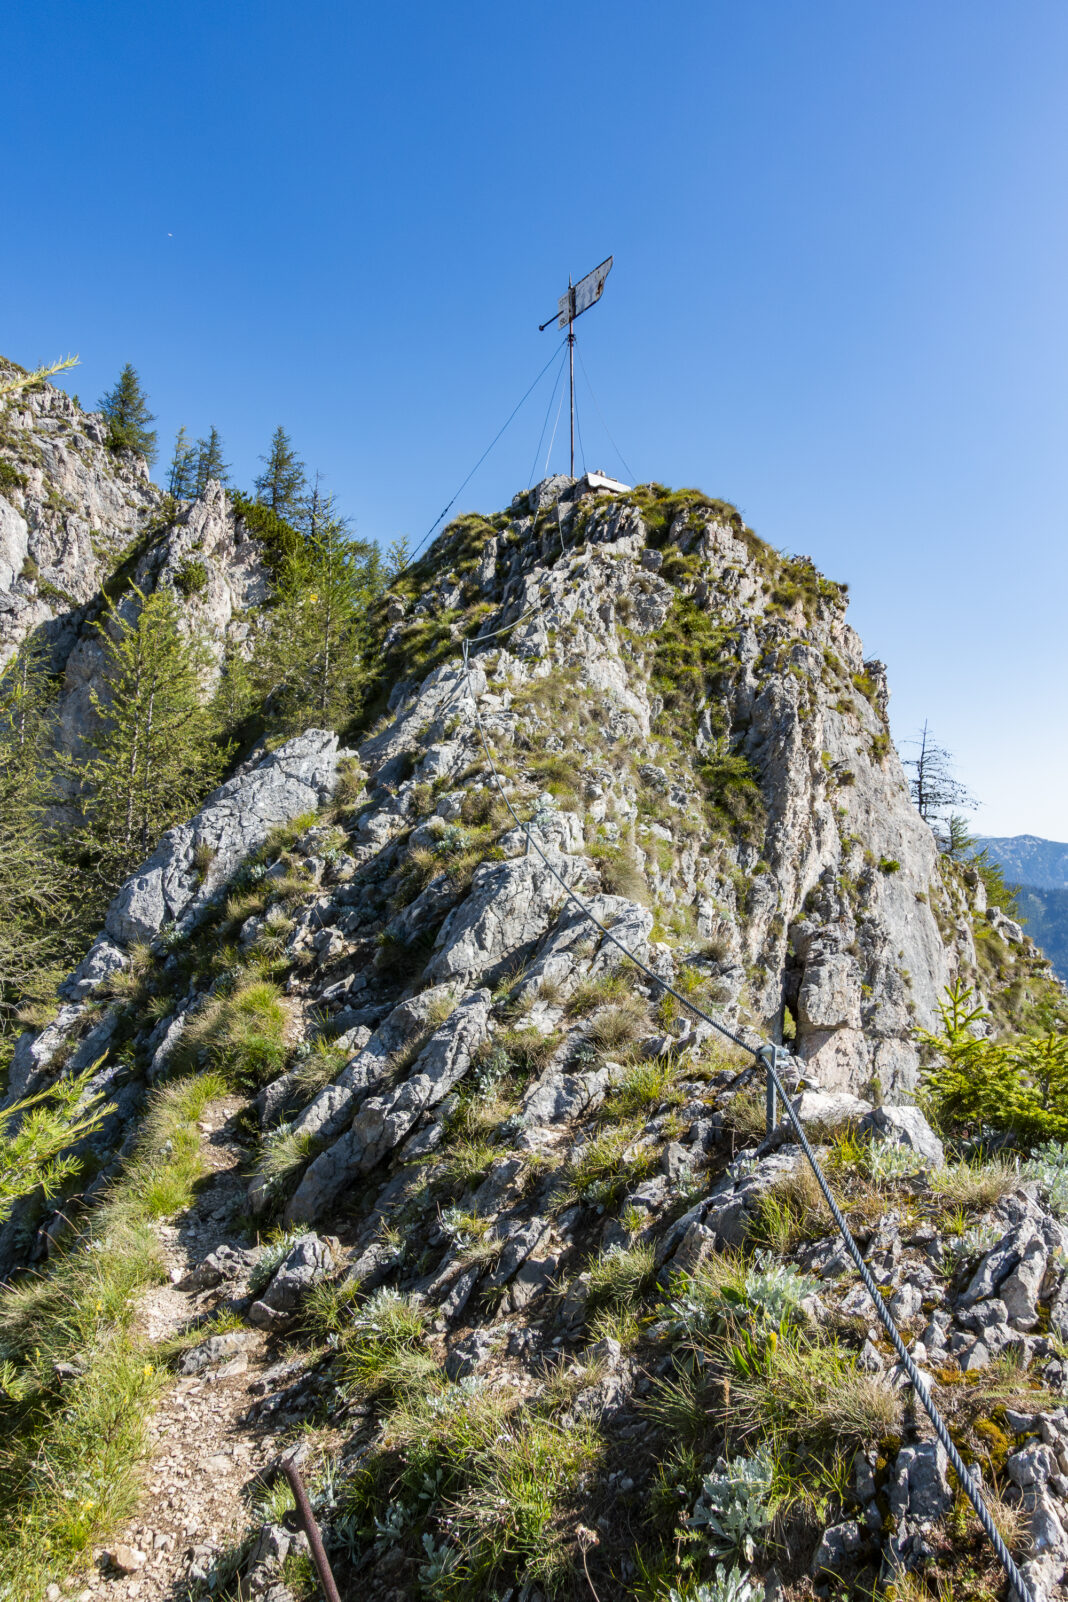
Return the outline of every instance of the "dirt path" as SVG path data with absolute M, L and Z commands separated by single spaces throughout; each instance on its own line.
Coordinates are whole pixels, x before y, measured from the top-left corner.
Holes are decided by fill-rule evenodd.
M 144 1473 L 144 1492 L 137 1511 L 106 1548 L 94 1553 L 95 1569 L 80 1594 L 83 1599 L 136 1597 L 146 1602 L 186 1602 L 192 1584 L 249 1525 L 248 1497 L 257 1473 L 277 1453 L 274 1436 L 243 1420 L 254 1399 L 249 1390 L 270 1366 L 263 1334 L 245 1328 L 233 1341 L 233 1349 L 200 1372 L 181 1377 L 167 1392 L 149 1426 L 156 1450 Z M 246 1203 L 246 1183 L 240 1167 L 244 1153 L 234 1136 L 234 1117 L 244 1104 L 233 1097 L 213 1104 L 199 1123 L 209 1175 L 202 1181 L 192 1208 L 159 1231 L 170 1282 L 152 1290 L 141 1303 L 138 1332 L 152 1346 L 187 1331 L 192 1322 L 225 1303 L 235 1290 L 233 1282 L 202 1290 L 179 1288 L 193 1269 L 220 1245 L 243 1246 L 239 1220 Z

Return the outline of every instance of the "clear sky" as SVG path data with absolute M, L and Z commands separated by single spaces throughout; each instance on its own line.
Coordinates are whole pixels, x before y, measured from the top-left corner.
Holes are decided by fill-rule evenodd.
M 94 405 L 127 359 L 137 367 L 157 414 L 163 456 L 178 425 L 220 428 L 237 483 L 248 485 L 279 421 L 367 538 L 421 537 L 552 351 L 555 333 L 537 333 L 568 279 L 616 255 L 603 301 L 578 324 L 581 352 L 603 418 L 636 479 L 697 486 L 737 502 L 759 534 L 851 584 L 851 621 L 890 671 L 894 733 L 901 743 L 927 718 L 982 805 L 977 829 L 1068 839 L 1068 755 L 1063 716 L 1066 676 L 1068 9 L 1063 0 L 808 0 L 402 4 L 85 0 L 9 1 L 6 12 L 0 351 L 27 365 L 75 349 L 83 361 L 66 386 Z M 494 510 L 528 483 L 549 399 L 549 375 L 456 505 Z M 626 476 L 580 371 L 579 411 L 587 463 Z M 564 419 L 550 465 L 566 469 Z

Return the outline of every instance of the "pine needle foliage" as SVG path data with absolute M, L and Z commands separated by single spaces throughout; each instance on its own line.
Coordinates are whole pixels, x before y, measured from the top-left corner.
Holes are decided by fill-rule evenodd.
M 105 643 L 104 691 L 91 690 L 92 705 L 101 722 L 91 757 L 74 770 L 83 787 L 84 841 L 106 887 L 115 887 L 146 857 L 164 830 L 190 815 L 224 768 L 226 754 L 215 741 L 215 715 L 200 699 L 207 658 L 203 641 L 182 631 L 180 609 L 174 593 L 164 588 L 146 597 L 135 585 L 133 594 L 141 604 L 134 620 L 112 605 L 99 627 Z
M 186 428 L 182 424 L 177 433 L 167 478 L 167 491 L 175 500 L 184 500 L 193 498 L 196 476 L 196 465 L 197 447 L 190 442 Z
M 1068 1138 L 1068 1033 L 1053 1024 L 1043 1033 L 996 1040 L 984 1034 L 986 1011 L 959 979 L 939 1005 L 941 1027 L 938 1032 L 918 1031 L 921 1042 L 934 1054 L 935 1062 L 923 1080 L 924 1099 L 936 1121 L 948 1133 L 979 1140 L 995 1132 L 1008 1132 L 1026 1145 Z
M 0 397 L 9 396 L 22 390 L 43 384 L 50 377 L 80 364 L 80 357 L 76 354 L 67 356 L 51 363 L 45 364 L 32 371 L 19 370 L 14 378 L 7 378 L 0 386 Z
M 55 1196 L 65 1182 L 80 1170 L 80 1160 L 68 1149 L 75 1140 L 96 1126 L 104 1114 L 98 1097 L 87 1088 L 93 1069 L 75 1078 L 63 1080 L 49 1090 L 9 1106 L 0 1113 L 0 1222 L 7 1221 L 16 1200 L 39 1190 L 47 1199 Z
M 123 368 L 113 389 L 101 399 L 100 408 L 108 422 L 107 446 L 114 452 L 129 451 L 142 456 L 152 463 L 156 455 L 157 433 L 149 426 L 155 419 L 148 407 L 148 402 L 137 373 L 132 364 L 127 363 Z
M 48 810 L 55 797 L 49 762 L 54 691 L 44 651 L 26 641 L 0 675 L 0 1046 L 16 1026 L 15 1009 L 27 1000 L 43 999 L 69 954 L 66 943 L 71 921 L 69 875 L 48 822 Z
M 203 495 L 209 481 L 214 480 L 222 484 L 226 484 L 229 474 L 229 465 L 224 461 L 222 440 L 216 428 L 211 425 L 207 439 L 198 439 L 195 451 L 194 494 L 198 496 Z
M 366 674 L 365 653 L 368 640 L 368 609 L 383 587 L 381 563 L 376 548 L 350 538 L 330 499 L 316 496 L 303 543 L 284 554 L 274 603 L 265 618 L 252 665 L 270 724 L 288 734 L 313 726 L 341 728 L 358 709 Z
M 306 487 L 306 469 L 285 429 L 280 424 L 275 431 L 268 456 L 259 458 L 265 463 L 264 472 L 257 477 L 254 485 L 257 501 L 269 508 L 277 517 L 293 521 L 300 515 Z

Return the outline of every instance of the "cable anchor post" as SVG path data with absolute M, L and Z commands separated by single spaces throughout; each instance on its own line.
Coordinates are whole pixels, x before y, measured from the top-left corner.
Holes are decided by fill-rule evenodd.
M 775 1074 L 777 1070 L 777 1060 L 778 1048 L 773 1045 L 765 1045 L 756 1054 L 765 1071 L 766 1099 L 765 1103 L 766 1125 L 766 1138 L 770 1138 L 778 1124 L 778 1100 Z

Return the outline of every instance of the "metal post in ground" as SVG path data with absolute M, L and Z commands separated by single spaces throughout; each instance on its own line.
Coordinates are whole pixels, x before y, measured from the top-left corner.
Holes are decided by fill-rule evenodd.
M 312 1558 L 319 1576 L 326 1602 L 340 1602 L 340 1596 L 326 1555 L 318 1525 L 296 1463 L 284 1457 L 280 1464 L 294 1494 L 298 1516 L 309 1542 Z
M 766 1093 L 766 1138 L 770 1138 L 777 1125 L 778 1119 L 778 1104 L 775 1078 L 777 1047 L 767 1044 L 756 1054 L 765 1071 Z

